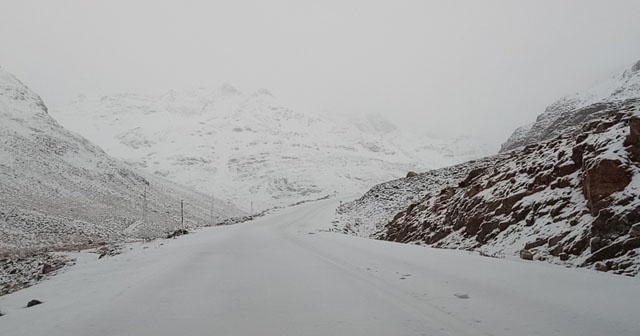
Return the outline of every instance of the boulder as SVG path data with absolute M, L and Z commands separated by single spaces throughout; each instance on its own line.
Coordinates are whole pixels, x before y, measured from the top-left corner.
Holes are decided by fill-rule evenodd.
M 605 272 L 607 272 L 609 269 L 606 264 L 605 264 L 601 262 L 598 262 L 594 264 L 594 269 L 598 271 Z
M 409 171 L 406 176 L 406 178 L 408 178 L 417 176 L 419 175 L 415 172 L 411 171 Z
M 533 254 L 533 253 L 528 250 L 524 249 L 523 248 L 520 252 L 520 258 L 526 260 L 533 260 L 534 255 Z
M 167 233 L 167 234 L 166 238 L 169 239 L 176 238 L 180 236 L 185 235 L 189 233 L 186 229 L 180 228 Z
M 33 299 L 28 302 L 26 307 L 28 308 L 38 305 L 42 304 L 43 302 L 39 300 L 35 299 Z
M 57 269 L 52 265 L 47 263 L 45 263 L 42 267 L 41 273 L 43 274 L 47 274 L 52 272 L 53 271 Z

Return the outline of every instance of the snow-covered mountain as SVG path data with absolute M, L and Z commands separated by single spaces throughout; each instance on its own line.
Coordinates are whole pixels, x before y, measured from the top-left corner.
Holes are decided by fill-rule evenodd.
M 87 140 L 64 129 L 48 113 L 47 108 L 40 97 L 7 72 L 0 68 L 0 252 L 45 248 L 69 248 L 125 239 L 129 237 L 154 236 L 176 226 L 180 219 L 180 200 L 184 200 L 186 207 L 185 217 L 188 225 L 203 225 L 224 220 L 243 213 L 224 202 L 149 174 L 132 169 L 127 165 L 107 155 L 104 151 Z
M 81 96 L 68 106 L 51 112 L 61 124 L 85 136 L 104 148 L 106 152 L 148 172 L 212 195 L 231 199 L 241 208 L 247 211 L 286 205 L 302 200 L 319 198 L 329 194 L 362 192 L 376 183 L 403 176 L 409 171 L 419 171 L 453 164 L 488 154 L 487 150 L 471 139 L 442 140 L 403 135 L 392 123 L 377 115 L 354 117 L 328 116 L 297 112 L 280 103 L 269 91 L 262 89 L 250 94 L 244 94 L 230 85 L 224 85 L 216 89 L 203 88 L 183 91 L 172 91 L 160 96 L 125 94 L 93 98 Z
M 620 73 L 597 85 L 585 91 L 561 98 L 546 108 L 545 112 L 539 116 L 535 122 L 518 128 L 502 146 L 500 151 L 507 151 L 522 146 L 535 143 L 539 141 L 550 139 L 566 128 L 581 122 L 593 113 L 632 98 L 640 97 L 640 60 Z
M 591 105 L 582 106 L 577 103 L 566 109 L 548 109 L 529 130 L 529 138 L 524 137 L 524 147 L 514 144 L 514 148 L 486 158 L 428 172 L 378 185 L 357 200 L 340 206 L 334 225 L 336 231 L 407 243 L 432 245 L 436 247 L 475 250 L 489 256 L 518 255 L 527 259 L 546 260 L 567 265 L 589 267 L 633 276 L 640 272 L 640 92 L 631 78 L 637 78 L 640 64 L 627 71 L 619 89 L 603 85 L 617 94 L 599 96 Z M 594 97 L 591 93 L 580 97 Z

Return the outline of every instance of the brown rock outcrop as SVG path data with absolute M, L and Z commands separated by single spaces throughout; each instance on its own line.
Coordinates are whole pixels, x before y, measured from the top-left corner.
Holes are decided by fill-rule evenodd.
M 632 175 L 623 165 L 620 161 L 605 159 L 591 163 L 584 173 L 583 178 L 583 192 L 584 196 L 587 200 L 587 206 L 593 216 L 596 216 L 600 210 L 610 205 L 610 200 L 607 198 L 614 193 L 624 190 L 627 185 L 631 182 Z

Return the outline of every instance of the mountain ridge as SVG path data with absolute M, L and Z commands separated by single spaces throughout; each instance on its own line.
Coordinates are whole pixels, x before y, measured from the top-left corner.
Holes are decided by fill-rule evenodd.
M 461 139 L 454 141 L 424 138 L 418 139 L 403 136 L 392 123 L 380 116 L 364 115 L 359 117 L 318 115 L 294 110 L 281 103 L 274 95 L 264 89 L 245 94 L 227 84 L 215 89 L 202 88 L 184 91 L 172 90 L 168 100 L 166 94 L 157 96 L 131 94 L 84 99 L 52 112 L 62 124 L 100 144 L 107 152 L 145 171 L 197 189 L 202 192 L 227 197 L 246 211 L 282 206 L 306 199 L 313 199 L 338 192 L 343 193 L 361 192 L 373 184 L 392 178 L 404 176 L 407 171 L 420 170 L 451 164 L 484 155 L 489 151 L 470 140 Z
M 606 104 L 618 104 L 628 99 L 640 96 L 640 60 L 621 72 L 598 84 L 586 90 L 560 98 L 546 108 L 544 113 L 540 114 L 535 122 L 518 128 L 501 147 L 500 151 L 502 152 L 551 138 L 555 135 L 555 130 L 562 130 L 568 125 L 559 125 L 562 121 L 575 118 L 581 115 L 588 115 L 598 109 L 603 109 Z
M 0 69 L 0 165 L 0 252 L 69 248 L 75 246 L 86 246 L 100 242 L 122 241 L 130 238 L 155 237 L 176 226 L 180 200 L 184 200 L 188 206 L 186 220 L 189 226 L 212 224 L 243 213 L 225 202 L 133 169 L 106 154 L 102 149 L 83 138 L 61 127 L 50 115 L 42 99 L 14 76 Z
M 618 83 L 624 86 L 621 90 L 612 88 L 609 81 L 605 86 L 617 94 L 605 93 L 599 98 L 589 92 L 580 96 L 592 97 L 592 103 L 557 101 L 528 128 L 520 128 L 513 134 L 525 134 L 520 144 L 510 139 L 513 147 L 495 155 L 449 167 L 433 170 L 377 185 L 357 200 L 343 204 L 338 208 L 333 230 L 373 238 L 420 245 L 476 251 L 485 256 L 518 256 L 523 259 L 546 261 L 572 267 L 586 267 L 634 276 L 640 272 L 640 90 L 635 85 L 638 74 L 625 72 L 622 77 L 629 79 Z

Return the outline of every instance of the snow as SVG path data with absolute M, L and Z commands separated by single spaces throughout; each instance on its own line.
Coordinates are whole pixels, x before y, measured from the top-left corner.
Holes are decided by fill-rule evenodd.
M 523 248 L 534 254 L 534 259 L 572 267 L 596 267 L 595 262 L 606 262 L 610 272 L 635 276 L 640 269 L 637 242 L 628 232 L 636 222 L 640 202 L 637 176 L 640 172 L 631 147 L 624 144 L 630 135 L 629 119 L 640 109 L 640 98 L 631 98 L 622 102 L 600 103 L 586 107 L 573 118 L 570 112 L 550 128 L 555 136 L 490 157 L 387 182 L 375 186 L 358 199 L 339 206 L 333 230 L 365 237 L 384 239 L 420 245 L 425 244 L 443 248 L 472 250 L 495 256 L 517 256 Z M 619 164 L 632 181 L 628 186 L 620 185 L 621 191 L 610 194 L 598 209 L 603 214 L 594 213 L 592 194 L 588 190 L 587 174 L 605 160 Z M 626 247 L 605 258 L 598 250 L 613 251 L 623 243 Z M 604 217 L 609 213 L 614 215 L 603 226 Z M 537 124 L 543 124 L 548 113 L 540 117 Z M 467 186 L 462 185 L 465 178 L 470 179 Z
M 492 165 L 496 158 L 490 157 L 475 161 L 471 161 L 449 167 L 428 171 L 414 176 L 389 181 L 374 186 L 361 197 L 355 200 L 342 204 L 338 209 L 334 223 L 333 230 L 356 235 L 361 237 L 374 238 L 384 231 L 385 227 L 399 212 L 403 211 L 410 205 L 420 201 L 431 191 L 435 190 L 439 191 L 445 188 L 456 186 L 468 175 L 470 170 L 477 167 Z
M 178 239 L 131 245 L 127 253 L 99 260 L 79 259 L 78 265 L 55 277 L 32 287 L 0 298 L 0 335 L 174 335 L 179 334 L 258 335 L 637 335 L 640 328 L 637 312 L 640 287 L 639 279 L 519 260 L 488 258 L 462 251 L 443 250 L 359 238 L 327 232 L 338 201 L 328 200 L 286 209 L 251 222 L 230 226 L 207 228 Z M 23 308 L 30 299 L 40 299 L 44 304 L 28 309 Z
M 191 225 L 210 225 L 244 213 L 226 202 L 165 180 L 157 176 L 139 171 L 109 156 L 100 148 L 83 138 L 64 129 L 50 116 L 46 107 L 39 96 L 6 71 L 0 70 L 0 254 L 18 252 L 23 253 L 30 249 L 73 248 L 99 242 L 119 241 L 132 237 L 156 236 L 175 226 L 181 199 L 188 203 L 187 222 Z M 143 220 L 145 225 L 138 225 L 136 230 L 122 231 L 134 222 Z
M 245 94 L 227 84 L 217 89 L 201 88 L 186 90 L 173 90 L 166 94 L 157 96 L 126 94 L 103 97 L 84 96 L 65 107 L 53 110 L 52 115 L 66 127 L 85 136 L 111 154 L 144 171 L 193 188 L 201 192 L 230 200 L 245 211 L 256 211 L 321 197 L 336 192 L 344 194 L 360 193 L 377 183 L 405 176 L 408 171 L 423 171 L 481 157 L 491 152 L 474 138 L 438 139 L 401 132 L 389 121 L 377 115 L 348 116 L 326 115 L 291 109 L 266 90 Z

